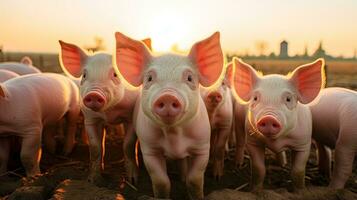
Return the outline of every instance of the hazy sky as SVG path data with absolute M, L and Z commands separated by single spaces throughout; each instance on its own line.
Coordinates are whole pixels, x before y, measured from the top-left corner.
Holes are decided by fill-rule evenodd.
M 279 42 L 285 38 L 289 43 L 289 51 L 290 55 L 303 52 L 306 44 L 311 54 L 321 39 L 327 52 L 336 56 L 340 55 L 351 56 L 357 47 L 357 0 L 234 0 L 153 0 L 149 1 L 129 0 L 103 0 L 99 1 L 89 0 L 0 0 L 0 42 L 6 51 L 58 52 L 59 48 L 58 40 L 61 39 L 67 42 L 75 43 L 81 46 L 94 44 L 94 36 L 103 37 L 108 51 L 112 52 L 114 45 L 114 31 L 120 31 L 136 39 L 152 37 L 154 50 L 161 51 L 168 50 L 172 44 L 177 44 L 180 49 L 188 49 L 195 41 L 205 38 L 218 29 L 221 33 L 221 41 L 226 52 L 257 53 L 256 41 L 266 41 L 268 45 L 268 51 L 274 51 L 278 54 Z

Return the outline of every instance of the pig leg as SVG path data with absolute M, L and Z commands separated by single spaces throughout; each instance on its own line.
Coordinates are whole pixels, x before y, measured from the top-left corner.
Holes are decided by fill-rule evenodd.
M 265 163 L 265 148 L 252 144 L 247 144 L 247 149 L 249 153 L 251 161 L 252 185 L 252 190 L 254 191 L 259 190 L 263 188 L 263 184 L 266 172 Z
M 186 180 L 186 184 L 188 189 L 188 193 L 190 197 L 190 199 L 203 199 L 204 197 L 203 189 L 204 179 L 204 173 L 209 159 L 209 155 L 207 151 L 207 154 L 205 154 L 195 155 L 190 158 L 190 165 L 191 167 L 188 172 Z
M 105 143 L 104 141 L 105 139 L 104 126 L 101 122 L 96 124 L 87 124 L 85 125 L 87 134 L 88 134 L 90 154 L 90 171 L 88 179 L 89 181 L 90 182 L 101 185 L 103 181 L 103 179 L 101 175 L 101 172 L 104 167 L 104 163 L 103 161 L 105 152 L 104 147 Z
M 26 136 L 22 138 L 21 156 L 21 161 L 26 171 L 27 177 L 31 177 L 40 174 L 39 161 L 40 163 L 41 153 L 41 131 L 38 131 L 34 132 L 30 132 L 24 135 L 26 135 Z
M 225 144 L 226 144 L 231 131 L 230 127 L 226 127 L 228 128 L 221 128 L 216 132 L 218 132 L 215 147 L 214 145 L 215 151 L 214 151 L 213 170 L 213 176 L 218 180 L 223 176 L 224 168 L 224 164 L 225 148 Z
M 55 137 L 56 131 L 56 126 L 49 126 L 45 128 L 44 129 L 43 134 L 43 138 L 46 149 L 52 154 L 55 154 L 56 152 L 56 141 Z
M 235 122 L 235 126 L 234 128 L 236 144 L 236 150 L 235 155 L 236 153 L 235 160 L 235 165 L 239 167 L 242 167 L 244 162 L 244 152 L 246 141 L 246 134 L 244 129 L 241 124 L 240 124 L 237 122 Z
M 136 159 L 136 149 L 137 137 L 135 133 L 134 129 L 131 123 L 129 124 L 125 124 L 125 128 L 126 132 L 124 136 L 123 149 L 125 158 L 125 162 L 127 175 L 129 182 L 136 184 L 137 183 L 138 175 L 138 167 Z
M 292 164 L 291 175 L 293 187 L 294 190 L 298 191 L 305 188 L 305 170 L 307 161 L 309 156 L 310 150 L 310 149 L 305 150 L 307 151 L 292 151 Z
M 169 198 L 170 190 L 170 182 L 169 178 L 167 174 L 166 163 L 166 161 L 163 155 L 143 155 L 145 165 L 148 172 L 151 178 L 153 187 L 154 197 L 157 198 Z
M 67 156 L 68 155 L 71 153 L 75 145 L 75 137 L 77 129 L 77 123 L 79 115 L 80 115 L 79 110 L 74 110 L 76 111 L 71 111 L 67 113 L 66 120 L 67 124 L 67 128 L 64 145 L 63 154 Z
M 10 143 L 9 139 L 4 137 L 5 138 L 0 138 L 0 174 L 2 174 L 6 172 L 7 171 L 7 167 L 8 161 L 10 150 Z
M 320 173 L 324 174 L 325 175 L 329 178 L 331 178 L 331 166 L 332 160 L 331 155 L 332 157 L 331 149 L 330 149 L 326 146 L 316 142 L 316 144 L 318 151 L 317 150 L 318 156 L 318 166 Z
M 335 189 L 342 189 L 350 176 L 352 172 L 354 158 L 356 150 L 356 146 L 355 142 L 357 141 L 357 129 L 355 128 L 353 123 L 344 123 L 342 122 L 338 140 L 337 141 L 335 151 L 335 161 L 332 178 L 329 186 Z
M 276 155 L 280 166 L 283 167 L 285 167 L 287 164 L 287 160 L 286 153 L 287 152 L 284 151 L 280 152 Z

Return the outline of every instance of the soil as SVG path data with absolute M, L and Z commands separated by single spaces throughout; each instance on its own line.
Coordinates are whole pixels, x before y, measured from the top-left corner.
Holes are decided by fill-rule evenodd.
M 40 165 L 43 175 L 34 178 L 26 179 L 24 170 L 21 166 L 18 153 L 12 153 L 9 165 L 9 171 L 5 174 L 0 175 L 0 199 L 78 199 L 82 200 L 87 199 L 150 199 L 153 195 L 151 181 L 144 167 L 141 167 L 139 180 L 137 186 L 132 186 L 125 181 L 125 172 L 122 147 L 123 137 L 119 135 L 107 134 L 106 145 L 105 168 L 103 175 L 105 179 L 105 185 L 96 186 L 87 182 L 88 166 L 89 155 L 88 148 L 85 144 L 79 142 L 70 156 L 66 157 L 50 154 L 44 148 Z M 357 199 L 357 164 L 355 161 L 353 174 L 348 181 L 345 190 L 333 191 L 326 188 L 329 180 L 318 172 L 316 162 L 316 156 L 312 149 L 306 172 L 306 182 L 307 190 L 299 193 L 291 193 L 291 180 L 289 174 L 289 165 L 286 167 L 280 167 L 273 155 L 267 155 L 266 159 L 267 173 L 264 184 L 265 190 L 255 193 L 249 192 L 250 169 L 248 156 L 246 157 L 244 166 L 240 169 L 236 169 L 233 162 L 234 152 L 233 150 L 228 153 L 225 163 L 225 168 L 224 175 L 219 181 L 215 180 L 212 176 L 211 166 L 209 165 L 206 171 L 204 187 L 204 192 L 206 195 L 206 199 L 267 199 L 271 200 L 280 199 Z M 185 184 L 181 182 L 179 172 L 174 161 L 168 161 L 168 172 L 171 182 L 171 198 L 178 200 L 188 199 Z

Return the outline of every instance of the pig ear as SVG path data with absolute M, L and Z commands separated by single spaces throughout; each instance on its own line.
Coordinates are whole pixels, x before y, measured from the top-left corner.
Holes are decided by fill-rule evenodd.
M 87 55 L 82 49 L 77 46 L 73 44 L 63 42 L 63 41 L 59 40 L 59 41 L 61 48 L 60 60 L 61 66 L 64 72 L 68 75 L 70 75 L 76 78 L 80 77 L 82 73 L 82 69 L 86 61 L 88 56 Z
M 325 82 L 324 60 L 323 59 L 319 59 L 313 62 L 299 67 L 292 72 L 290 79 L 291 83 L 297 88 L 299 101 L 304 104 L 310 103 L 312 101 L 316 98 L 322 88 L 324 88 Z
M 26 65 L 32 65 L 33 62 L 32 61 L 30 57 L 26 56 L 24 56 L 21 60 L 20 62 Z
M 234 68 L 233 69 L 233 74 L 232 83 L 235 92 L 240 99 L 246 102 L 250 100 L 252 91 L 255 86 L 255 85 L 258 80 L 258 75 L 253 67 L 252 67 L 248 64 L 243 62 L 241 59 L 233 58 L 233 64 Z
M 225 80 L 227 85 L 229 86 L 227 87 L 231 87 L 233 80 L 232 81 L 233 77 L 233 64 L 232 62 L 228 64 L 226 68 Z
M 1 98 L 5 98 L 6 94 L 4 89 L 2 85 L 0 83 L 0 96 Z
M 145 38 L 147 39 L 143 39 L 142 41 L 146 46 L 149 50 L 152 50 L 152 43 L 151 45 L 152 41 L 151 43 L 151 38 Z
M 142 73 L 145 66 L 151 58 L 150 52 L 147 48 L 144 43 L 130 38 L 119 32 L 115 32 L 116 42 L 116 65 L 118 69 L 125 79 L 131 84 L 136 87 L 140 86 L 142 83 Z
M 204 87 L 208 87 L 214 84 L 215 81 L 217 81 L 221 74 L 223 69 L 223 63 L 224 61 L 223 54 L 220 43 L 220 33 L 216 31 L 212 36 L 193 45 L 189 54 L 189 57 L 198 68 L 200 75 L 200 82 Z

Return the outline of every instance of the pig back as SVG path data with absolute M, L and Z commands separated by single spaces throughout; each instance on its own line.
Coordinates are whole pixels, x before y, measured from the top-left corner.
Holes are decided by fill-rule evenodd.
M 0 69 L 3 69 L 11 71 L 16 73 L 20 75 L 24 75 L 37 73 L 41 73 L 41 71 L 35 67 L 21 63 L 11 62 L 6 62 L 4 63 L 0 63 Z
M 10 80 L 4 83 L 10 95 L 8 101 L 13 110 L 21 111 L 21 118 L 32 118 L 32 120 L 40 120 L 44 126 L 45 125 L 55 123 L 65 115 L 68 111 L 74 107 L 79 106 L 79 94 L 78 89 L 74 83 L 68 78 L 59 74 L 47 73 L 42 74 L 34 74 L 18 77 Z
M 354 123 L 357 121 L 357 115 L 354 113 L 357 113 L 357 93 L 354 91 L 342 88 L 328 88 L 321 91 L 320 97 L 314 102 L 310 106 L 313 122 L 313 133 L 312 135 L 315 140 L 330 147 L 330 148 L 334 148 L 337 140 L 338 139 L 341 126 L 342 125 L 349 122 Z

